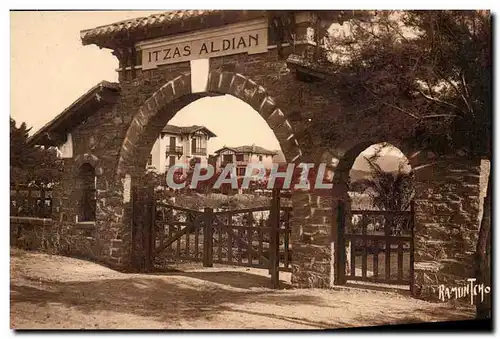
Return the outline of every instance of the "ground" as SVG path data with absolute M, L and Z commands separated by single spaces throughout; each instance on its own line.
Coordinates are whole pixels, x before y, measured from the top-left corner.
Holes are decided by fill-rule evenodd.
M 234 267 L 201 268 L 193 265 L 181 267 L 182 271 L 153 274 L 126 274 L 114 271 L 98 264 L 78 259 L 11 249 L 11 328 L 18 329 L 64 328 L 89 329 L 133 329 L 200 328 L 265 329 L 310 329 L 333 328 L 447 320 L 470 319 L 474 314 L 472 308 L 446 303 L 431 303 L 415 299 L 397 292 L 387 292 L 356 288 L 343 288 L 336 290 L 292 289 L 287 282 L 289 275 L 282 273 L 282 290 L 269 289 L 270 280 L 265 270 Z

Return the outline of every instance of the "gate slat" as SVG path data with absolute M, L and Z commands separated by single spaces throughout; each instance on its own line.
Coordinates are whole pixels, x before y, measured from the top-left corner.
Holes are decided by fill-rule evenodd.
M 159 247 L 163 247 L 165 238 L 165 229 L 164 218 L 161 219 L 163 220 L 158 220 L 156 221 L 158 225 L 158 230 L 159 234 L 158 235 L 159 239 L 159 243 L 156 247 L 156 243 L 155 245 L 155 249 Z M 164 211 L 159 212 L 162 213 L 159 215 L 164 215 L 163 212 Z
M 190 253 L 190 233 L 188 230 L 185 235 L 186 239 L 185 244 L 185 256 L 189 257 Z M 185 226 L 188 227 L 190 226 Z
M 289 210 L 285 210 L 285 216 L 284 233 L 283 231 L 284 239 L 284 267 L 287 268 L 289 267 L 289 223 L 290 217 Z
M 409 223 L 411 237 L 410 244 L 410 278 L 409 276 L 410 284 L 410 291 L 411 295 L 414 295 L 414 283 L 415 285 L 414 276 L 414 204 L 414 200 L 412 200 L 410 206 L 410 211 L 412 212 L 411 215 Z
M 362 277 L 366 278 L 367 276 L 367 257 L 368 245 L 366 235 L 367 237 L 367 229 L 368 217 L 367 219 L 366 216 L 362 219 L 366 219 L 367 220 L 362 223 L 363 246 L 362 261 Z
M 228 259 L 227 257 L 228 262 L 232 262 L 232 252 L 233 248 L 232 243 L 233 239 L 232 238 L 232 214 L 230 213 L 228 214 L 227 215 L 227 235 Z
M 171 225 L 167 225 L 168 227 L 169 240 L 171 238 L 172 238 L 173 233 L 173 229 Z M 174 243 L 171 243 L 169 246 L 171 251 L 174 252 Z M 162 243 L 164 244 L 163 240 Z
M 247 230 L 247 234 L 248 250 L 247 248 L 248 264 L 252 265 L 251 264 L 253 263 L 252 250 L 253 231 L 251 228 Z M 252 212 L 248 212 L 247 219 L 247 224 L 249 227 L 253 227 L 253 214 Z
M 351 269 L 350 276 L 353 277 L 355 276 L 355 271 L 356 273 L 355 266 L 355 252 L 356 240 L 354 239 L 350 241 L 350 248 L 351 246 L 350 255 L 350 259 Z
M 260 226 L 258 229 L 258 235 L 259 239 L 258 248 L 259 253 L 263 253 L 263 235 L 264 235 L 262 227 L 264 225 L 260 224 Z M 258 258 L 259 265 L 262 265 L 262 258 L 260 255 Z
M 398 250 L 398 273 L 397 271 L 398 280 L 403 280 L 403 241 L 399 241 Z
M 238 264 L 242 265 L 242 252 L 243 250 L 241 245 L 238 241 L 237 243 L 238 260 Z M 238 232 L 238 236 L 239 238 L 243 238 L 243 231 L 240 227 L 237 231 Z
M 223 260 L 222 255 L 222 229 L 220 228 L 216 228 L 216 229 L 218 233 L 218 246 L 217 250 L 218 256 L 218 260 L 222 261 Z M 216 217 L 213 219 L 218 221 L 218 218 Z
M 391 269 L 390 265 L 391 261 L 391 241 L 390 237 L 391 233 L 391 228 L 392 222 L 391 224 L 392 219 L 390 215 L 386 215 L 384 228 L 385 234 L 385 279 L 388 281 L 392 280 L 391 279 Z
M 182 236 L 176 240 L 177 244 L 176 251 L 176 256 L 179 257 L 181 256 L 181 240 Z M 180 225 L 176 227 L 176 234 L 181 231 L 181 226 Z
M 375 241 L 375 251 L 373 255 L 373 274 L 374 278 L 377 278 L 379 274 L 378 270 L 378 266 L 379 256 L 378 257 L 379 251 L 379 242 L 377 241 Z
M 194 241 L 194 246 L 195 244 L 194 250 L 194 254 L 195 258 L 198 258 L 199 256 L 199 238 L 200 228 L 195 228 Z

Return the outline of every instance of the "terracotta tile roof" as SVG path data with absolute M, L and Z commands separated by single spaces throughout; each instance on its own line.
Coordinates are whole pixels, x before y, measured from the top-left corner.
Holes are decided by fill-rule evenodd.
M 218 26 L 248 18 L 262 17 L 265 11 L 242 11 L 214 10 L 173 10 L 147 16 L 130 19 L 81 31 L 80 35 L 83 45 L 94 44 L 103 47 L 110 47 L 118 45 L 121 39 L 136 41 L 139 39 L 146 39 L 198 29 L 214 26 Z M 207 17 L 214 18 L 210 23 L 204 22 Z M 113 38 L 121 38 L 113 42 Z
M 103 36 L 124 31 L 131 31 L 142 28 L 166 24 L 170 24 L 191 18 L 204 16 L 217 11 L 215 10 L 177 10 L 173 11 L 168 11 L 143 17 L 134 18 L 94 28 L 81 31 L 81 38 L 84 42 L 92 38 L 92 37 Z
M 211 137 L 216 137 L 215 133 L 214 133 L 204 126 L 193 125 L 191 126 L 182 126 L 170 125 L 171 124 L 167 125 L 163 128 L 162 132 L 172 134 L 190 134 L 195 132 L 199 130 L 204 130 Z
M 227 149 L 234 151 L 236 153 L 249 153 L 258 154 L 271 155 L 275 155 L 278 153 L 275 151 L 268 150 L 262 147 L 254 145 L 242 145 L 244 146 L 240 146 L 232 147 L 226 146 L 214 152 L 219 154 L 222 150 Z

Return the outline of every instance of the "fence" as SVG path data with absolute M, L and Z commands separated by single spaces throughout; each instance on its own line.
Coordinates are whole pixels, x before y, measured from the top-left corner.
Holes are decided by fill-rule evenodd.
M 48 188 L 43 188 L 24 186 L 15 186 L 10 189 L 10 216 L 22 217 L 51 218 L 52 214 L 52 189 Z

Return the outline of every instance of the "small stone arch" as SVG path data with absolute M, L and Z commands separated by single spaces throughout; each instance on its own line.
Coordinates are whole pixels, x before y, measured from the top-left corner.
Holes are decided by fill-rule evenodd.
M 141 168 L 142 163 L 147 161 L 147 155 L 154 141 L 153 140 L 166 123 L 183 107 L 203 97 L 228 94 L 238 98 L 256 110 L 273 131 L 288 162 L 300 163 L 302 156 L 302 151 L 294 134 L 293 128 L 282 109 L 263 87 L 244 75 L 233 72 L 221 72 L 213 70 L 209 74 L 207 82 L 206 91 L 201 93 L 191 93 L 191 74 L 187 73 L 170 80 L 148 98 L 133 117 L 120 148 L 116 172 L 119 178 L 128 173 L 134 173 L 137 168 Z
M 98 178 L 104 175 L 104 171 L 100 160 L 96 155 L 89 153 L 83 153 L 85 154 L 80 154 L 74 157 L 74 164 L 76 168 L 79 168 L 86 163 L 92 166 L 95 170 L 95 174 Z

